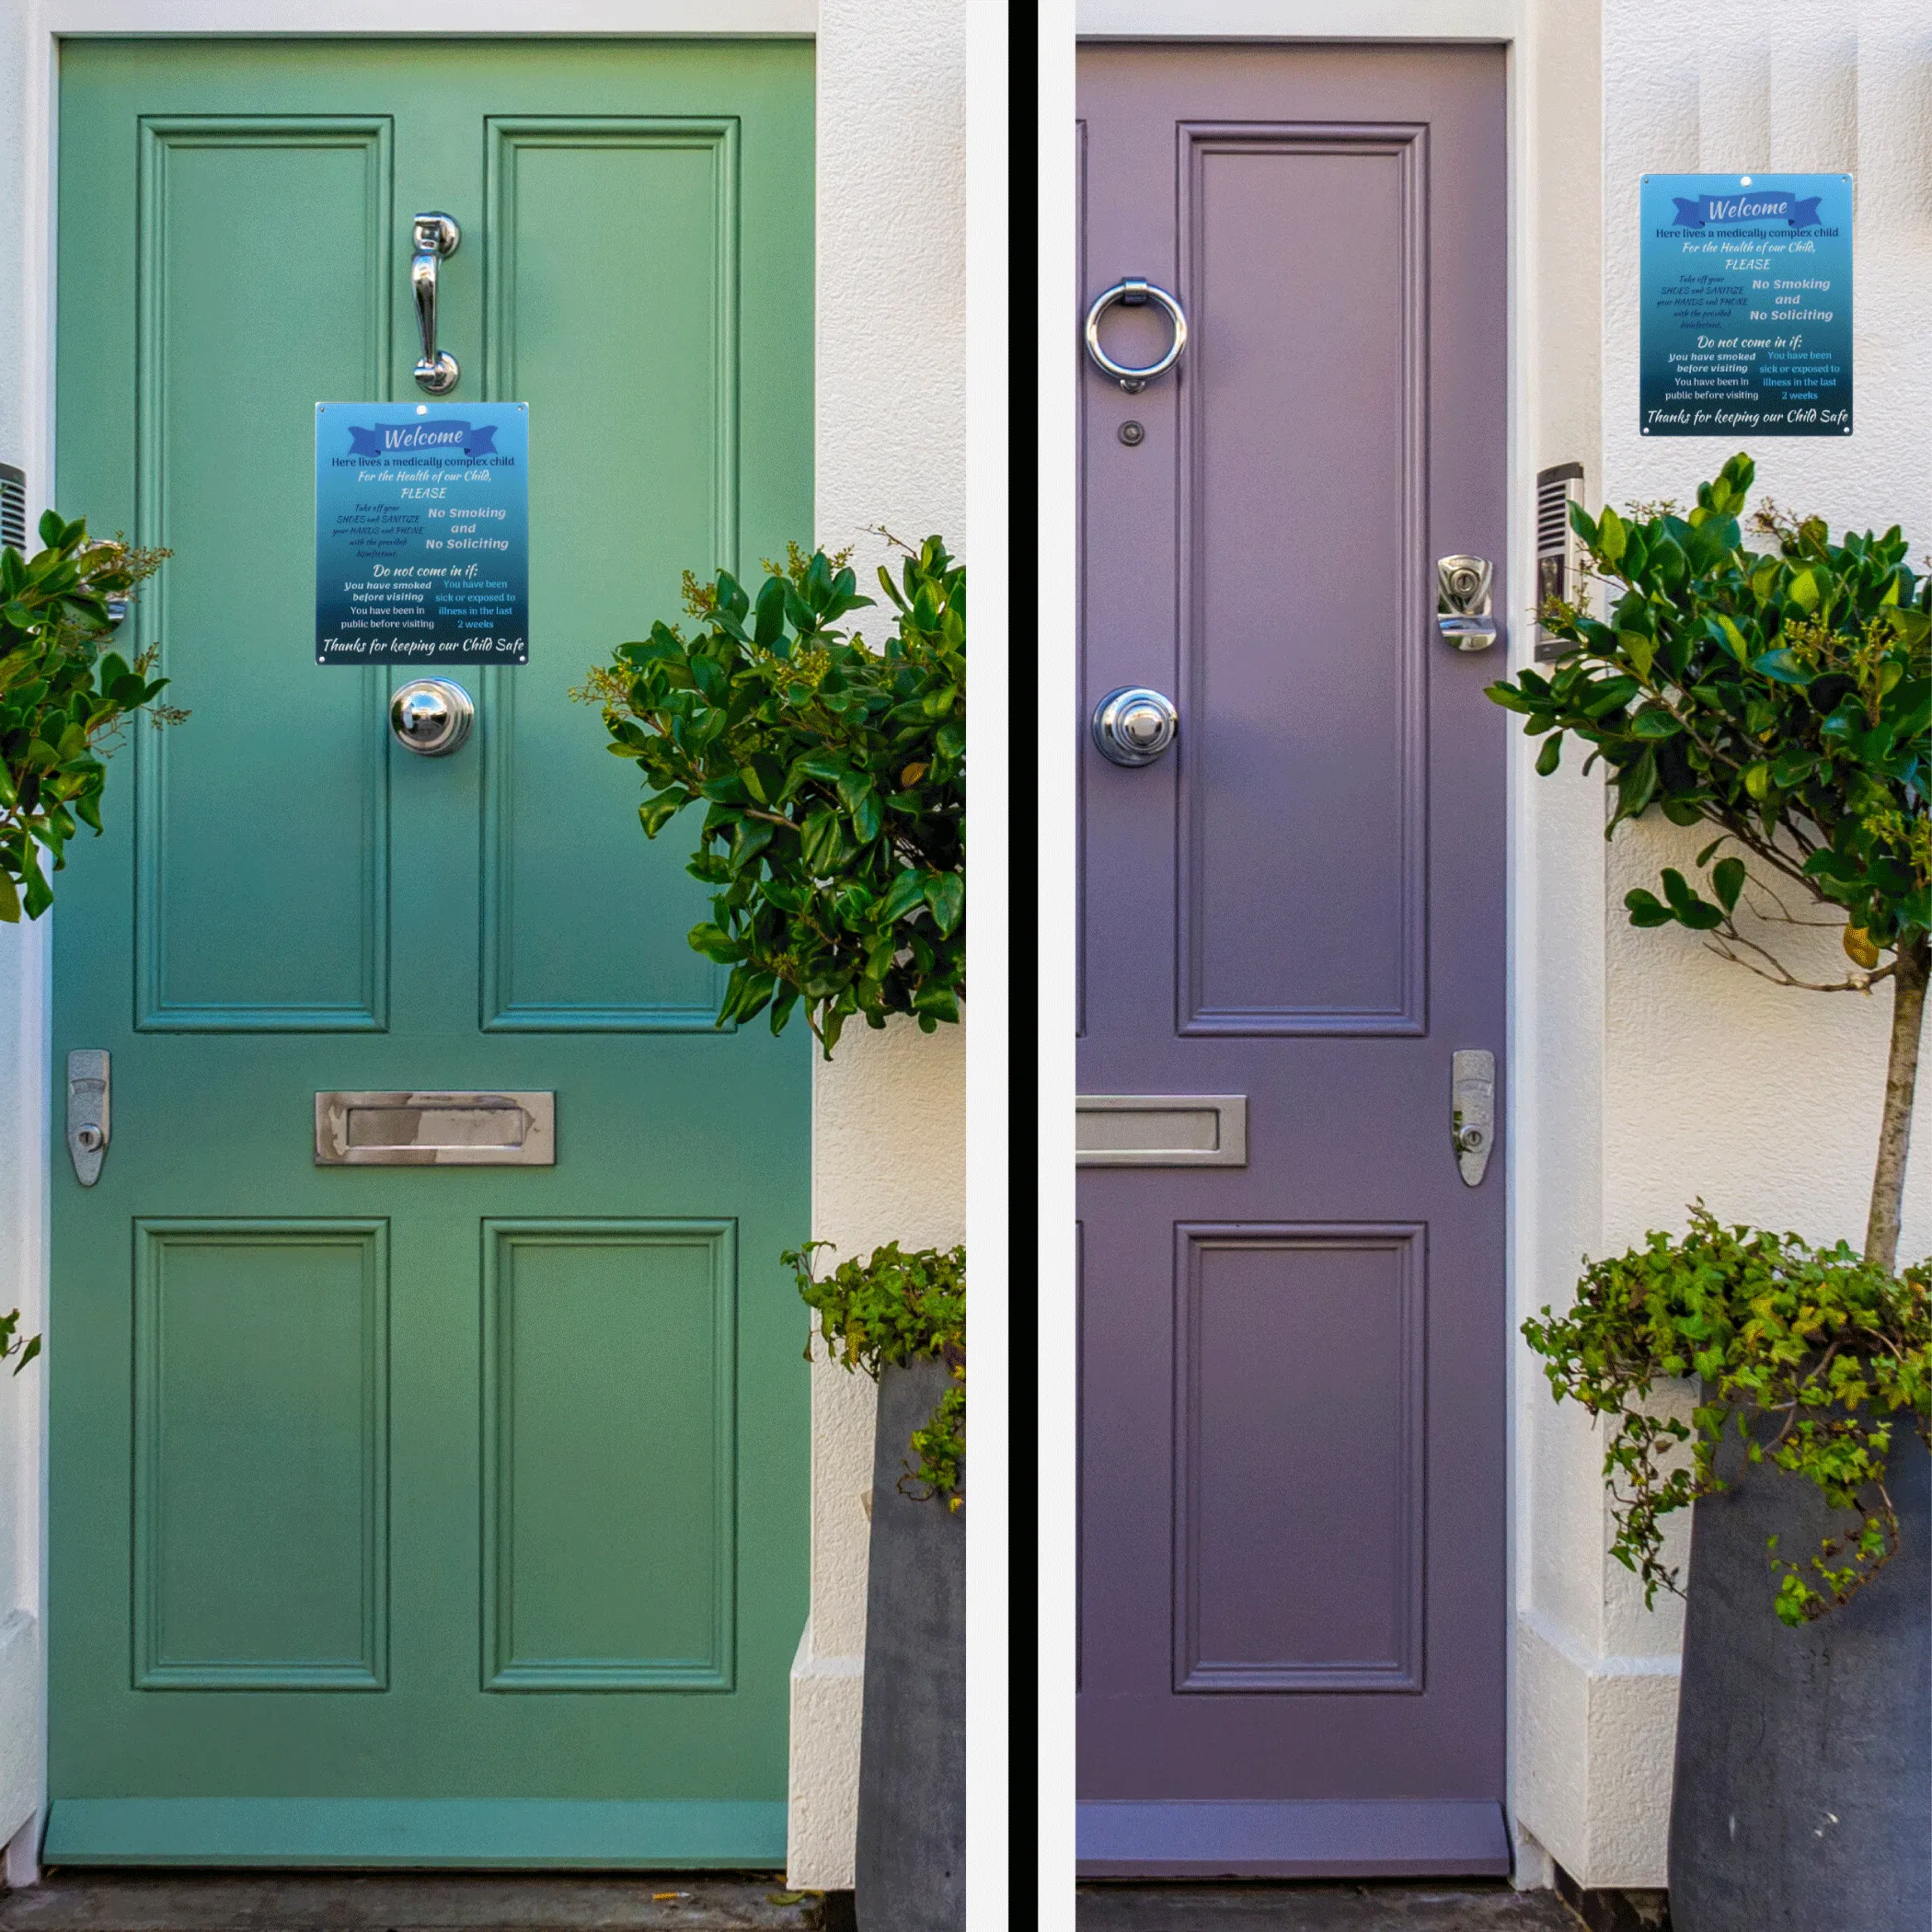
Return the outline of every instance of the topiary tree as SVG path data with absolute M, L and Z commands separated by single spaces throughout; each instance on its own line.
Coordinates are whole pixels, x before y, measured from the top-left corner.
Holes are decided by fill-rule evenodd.
M 846 558 L 789 546 L 786 564 L 768 563 L 755 599 L 724 570 L 707 586 L 686 575 L 684 604 L 697 634 L 661 621 L 592 673 L 580 696 L 602 706 L 614 753 L 640 765 L 649 795 L 638 809 L 646 834 L 654 838 L 688 805 L 706 807 L 691 873 L 715 887 L 711 917 L 689 934 L 694 948 L 731 969 L 719 1020 L 747 1020 L 768 1006 L 775 1034 L 800 1004 L 828 1058 L 853 1014 L 881 1029 L 891 1013 L 911 1015 L 926 1032 L 959 1018 L 965 977 L 965 573 L 937 536 L 905 551 L 899 582 L 882 567 L 878 576 L 896 615 L 895 633 L 877 650 L 840 620 L 875 601 L 858 594 Z
M 1530 668 L 1489 687 L 1491 698 L 1525 718 L 1524 730 L 1546 738 L 1535 769 L 1553 774 L 1571 736 L 1608 766 L 1616 798 L 1606 832 L 1653 809 L 1677 825 L 1706 825 L 1716 834 L 1696 857 L 1696 883 L 1674 867 L 1625 900 L 1635 926 L 1679 925 L 1705 935 L 1716 953 L 1788 988 L 1866 994 L 1888 980 L 1893 989 L 1890 1053 L 1864 1259 L 1889 1272 L 1895 1265 L 1932 942 L 1932 581 L 1915 575 L 1901 529 L 1832 537 L 1823 519 L 1791 517 L 1767 503 L 1750 523 L 1770 548 L 1747 548 L 1740 521 L 1755 471 L 1742 453 L 1698 491 L 1687 512 L 1666 503 L 1630 522 L 1607 506 L 1594 521 L 1577 505 L 1571 520 L 1609 596 L 1601 619 L 1579 603 L 1548 602 L 1540 614 L 1546 628 L 1570 647 L 1547 673 Z M 1736 923 L 1741 903 L 1763 923 L 1835 926 L 1853 969 L 1839 980 L 1807 980 Z M 1792 914 L 1787 893 L 1829 914 L 1823 923 Z

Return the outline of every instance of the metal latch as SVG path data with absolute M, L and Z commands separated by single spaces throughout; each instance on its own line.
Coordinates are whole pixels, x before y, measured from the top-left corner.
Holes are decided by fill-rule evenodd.
M 77 1180 L 82 1187 L 92 1187 L 98 1181 L 110 1136 L 110 1055 L 104 1050 L 75 1050 L 67 1055 L 67 1141 Z
M 1436 623 L 1440 636 L 1460 651 L 1477 651 L 1494 645 L 1500 631 L 1491 613 L 1493 566 L 1489 559 L 1468 554 L 1453 554 L 1437 559 L 1438 603 Z
M 1472 1188 L 1481 1184 L 1495 1141 L 1495 1060 L 1492 1052 L 1465 1049 L 1453 1053 L 1452 1084 L 1454 1150 L 1463 1182 Z

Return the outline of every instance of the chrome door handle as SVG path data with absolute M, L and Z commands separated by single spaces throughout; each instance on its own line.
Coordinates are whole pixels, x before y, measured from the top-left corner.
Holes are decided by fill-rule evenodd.
M 1089 724 L 1095 747 L 1113 764 L 1132 767 L 1148 765 L 1161 757 L 1172 745 L 1178 733 L 1178 713 L 1170 698 L 1147 687 L 1123 687 L 1109 693 L 1095 708 Z
M 412 229 L 414 251 L 410 266 L 410 281 L 416 305 L 422 351 L 413 374 L 420 388 L 432 395 L 444 395 L 455 386 L 460 375 L 459 364 L 447 351 L 439 351 L 437 344 L 437 305 L 440 262 L 457 251 L 462 235 L 456 222 L 446 213 L 429 212 L 415 215 Z
M 425 677 L 409 680 L 396 690 L 390 703 L 390 729 L 397 743 L 420 756 L 438 757 L 452 754 L 466 742 L 474 722 L 475 706 L 465 688 L 449 679 Z

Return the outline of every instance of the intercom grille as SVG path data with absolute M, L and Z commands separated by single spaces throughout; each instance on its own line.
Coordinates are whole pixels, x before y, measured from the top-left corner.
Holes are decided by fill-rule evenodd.
M 1538 603 L 1552 596 L 1574 602 L 1581 589 L 1579 543 L 1570 524 L 1570 505 L 1582 501 L 1582 466 L 1571 462 L 1543 470 L 1537 475 L 1536 535 Z M 1536 629 L 1535 656 L 1541 661 L 1558 657 L 1566 647 L 1538 623 Z
M 26 546 L 26 500 L 24 473 L 16 467 L 0 463 L 0 543 L 24 552 Z

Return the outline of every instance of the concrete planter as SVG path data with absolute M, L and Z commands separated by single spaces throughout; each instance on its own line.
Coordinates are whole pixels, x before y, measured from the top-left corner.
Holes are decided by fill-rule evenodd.
M 1734 1488 L 1695 1505 L 1669 1855 L 1669 1902 L 1674 1932 L 1923 1932 L 1932 1919 L 1932 1466 L 1915 1431 L 1903 1419 L 1894 1437 L 1890 1486 L 1902 1520 L 1903 1546 L 1889 1566 L 1846 1606 L 1794 1632 L 1775 1617 L 1765 1539 L 1775 1533 L 1784 1553 L 1813 1548 L 1832 1520 L 1814 1487 L 1765 1463 L 1750 1465 L 1733 1435 L 1719 1455 L 1719 1471 Z
M 923 1361 L 908 1368 L 887 1367 L 880 1381 L 870 1538 L 855 1903 L 859 1932 L 960 1932 L 964 1925 L 965 1753 L 965 1509 L 953 1512 L 939 1500 L 915 1501 L 899 1491 L 910 1434 L 928 1418 L 947 1386 L 949 1372 L 940 1361 Z

